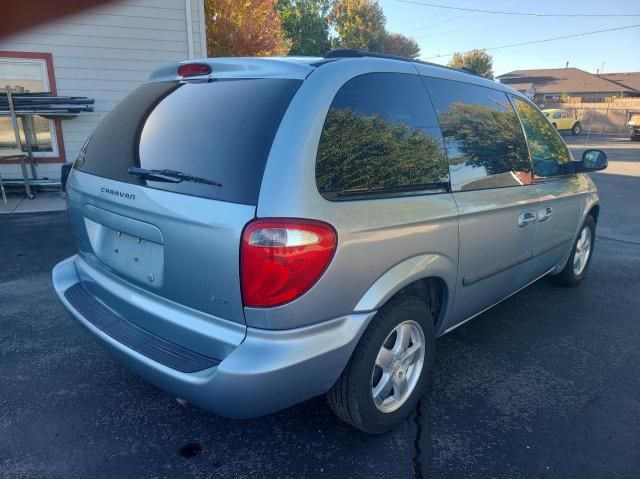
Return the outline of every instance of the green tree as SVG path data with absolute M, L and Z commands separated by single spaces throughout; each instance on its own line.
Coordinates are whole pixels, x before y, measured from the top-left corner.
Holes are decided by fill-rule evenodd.
M 492 79 L 494 78 L 493 65 L 492 57 L 484 50 L 475 49 L 462 53 L 456 52 L 448 64 L 448 66 L 456 68 L 465 68 L 470 70 L 477 75 L 487 78 Z
M 414 39 L 398 33 L 387 33 L 385 38 L 384 53 L 402 56 L 412 58 L 417 58 L 420 54 L 420 48 L 418 44 Z
M 382 10 L 376 0 L 335 0 L 329 14 L 329 18 L 338 36 L 334 42 L 334 46 L 340 48 L 349 48 L 380 52 L 384 51 L 386 36 L 385 26 L 386 20 Z
M 290 55 L 299 55 L 322 56 L 332 47 L 329 35 L 329 23 L 327 18 L 330 6 L 329 0 L 278 0 L 277 7 L 280 13 L 282 25 L 287 39 L 291 42 Z
M 276 8 L 276 0 L 205 0 L 205 21 L 207 36 L 207 52 L 209 56 L 266 56 L 286 54 L 289 48 L 281 23 L 279 14 Z

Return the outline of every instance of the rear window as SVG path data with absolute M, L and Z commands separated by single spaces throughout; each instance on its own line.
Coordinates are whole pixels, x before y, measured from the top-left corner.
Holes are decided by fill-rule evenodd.
M 123 182 L 190 195 L 244 204 L 257 204 L 260 185 L 268 155 L 276 132 L 289 103 L 302 82 L 288 79 L 239 79 L 235 80 L 221 80 L 209 83 L 189 83 L 167 82 L 145 84 L 133 92 L 108 114 L 97 128 L 75 164 L 76 169 L 91 174 Z M 148 181 L 128 173 L 130 167 L 177 170 L 183 173 L 221 183 L 221 187 L 195 182 L 168 183 Z

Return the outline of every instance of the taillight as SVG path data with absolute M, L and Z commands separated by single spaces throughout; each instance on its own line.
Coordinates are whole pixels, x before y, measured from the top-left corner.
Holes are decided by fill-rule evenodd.
M 320 221 L 289 219 L 260 219 L 250 223 L 244 230 L 241 249 L 241 283 L 244 306 L 257 307 L 272 307 L 289 302 L 299 297 L 311 288 L 327 268 L 336 249 L 337 237 L 335 230 L 329 225 Z
M 196 76 L 201 75 L 205 75 L 211 73 L 212 70 L 209 64 L 191 63 L 186 63 L 188 64 L 183 64 L 178 67 L 178 75 L 184 77 Z

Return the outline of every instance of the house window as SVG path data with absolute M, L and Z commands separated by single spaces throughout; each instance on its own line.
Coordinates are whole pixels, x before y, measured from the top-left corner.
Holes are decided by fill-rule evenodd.
M 10 86 L 13 93 L 28 93 L 55 92 L 50 83 L 47 58 L 31 58 L 34 54 L 28 54 L 29 58 L 21 58 L 7 57 L 0 53 L 0 87 L 3 93 L 6 86 Z M 58 136 L 59 122 L 39 116 L 26 116 L 17 119 L 22 145 L 22 151 L 27 151 L 27 136 L 32 148 L 33 155 L 37 158 L 56 158 L 61 156 L 59 151 Z M 20 153 L 16 142 L 10 116 L 0 116 L 0 156 L 8 156 Z

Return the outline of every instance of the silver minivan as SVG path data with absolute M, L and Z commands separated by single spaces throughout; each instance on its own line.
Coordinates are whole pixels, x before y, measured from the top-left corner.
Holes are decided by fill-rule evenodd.
M 55 266 L 52 279 L 59 298 L 75 319 L 129 369 L 177 397 L 224 416 L 245 418 L 268 414 L 326 392 L 330 407 L 341 419 L 368 433 L 384 433 L 410 416 L 426 388 L 434 358 L 434 340 L 545 275 L 569 287 L 583 280 L 592 256 L 599 209 L 596 188 L 584 172 L 606 168 L 606 155 L 590 149 L 576 162 L 556 130 L 525 96 L 503 85 L 460 71 L 404 58 L 340 49 L 321 58 L 218 58 L 191 61 L 162 68 L 107 115 L 83 147 L 67 182 L 69 216 L 79 253 Z

